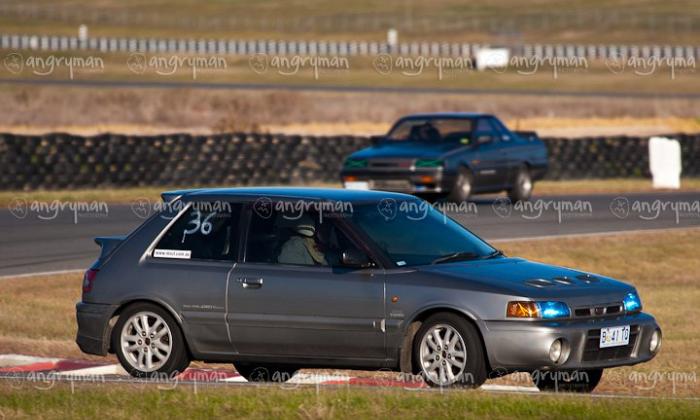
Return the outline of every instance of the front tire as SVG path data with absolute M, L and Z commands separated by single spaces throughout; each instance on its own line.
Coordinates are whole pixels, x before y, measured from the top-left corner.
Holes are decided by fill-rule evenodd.
M 531 373 L 532 381 L 541 391 L 550 392 L 566 392 L 589 393 L 593 391 L 599 383 L 602 377 L 603 369 L 590 369 L 588 370 L 566 371 L 538 371 Z
M 455 314 L 449 313 L 438 313 L 428 318 L 422 325 L 416 334 L 414 342 L 414 360 L 416 364 L 416 370 L 423 378 L 428 385 L 435 387 L 442 387 L 459 386 L 473 388 L 481 386 L 487 378 L 486 363 L 481 339 L 475 327 L 463 318 Z
M 123 368 L 132 376 L 142 378 L 155 377 L 164 374 L 171 378 L 184 371 L 190 363 L 188 351 L 180 327 L 169 313 L 161 307 L 146 303 L 139 303 L 127 307 L 121 314 L 112 332 L 112 346 Z
M 291 379 L 298 370 L 298 368 L 293 366 L 285 365 L 260 364 L 252 363 L 243 363 L 239 362 L 234 364 L 234 366 L 238 372 L 242 376 L 249 382 L 264 382 L 283 383 Z
M 459 203 L 467 201 L 470 197 L 472 193 L 473 181 L 473 177 L 471 173 L 467 168 L 463 167 L 459 168 L 457 178 L 453 187 L 448 196 L 448 200 L 452 202 Z

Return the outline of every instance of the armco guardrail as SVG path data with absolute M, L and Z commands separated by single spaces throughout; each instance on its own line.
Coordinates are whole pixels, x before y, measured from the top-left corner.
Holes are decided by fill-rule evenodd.
M 0 34 L 0 49 L 17 50 L 32 50 L 52 52 L 83 51 L 97 51 L 105 53 L 195 54 L 238 55 L 266 54 L 271 55 L 321 55 L 360 56 L 388 54 L 435 56 L 472 57 L 482 48 L 489 48 L 488 44 L 448 42 L 406 42 L 390 45 L 385 42 L 369 41 L 266 40 L 173 38 L 148 38 L 98 37 L 83 39 L 65 36 Z M 659 58 L 696 59 L 700 58 L 700 46 L 680 45 L 577 44 L 548 44 L 534 43 L 507 46 L 511 55 L 525 57 L 554 58 L 614 59 L 631 57 L 640 58 Z
M 349 136 L 308 136 L 234 133 L 203 136 L 184 134 L 153 136 L 130 136 L 109 134 L 91 137 L 82 137 L 63 134 L 32 136 L 0 134 L 0 190 L 62 189 L 67 188 L 149 186 L 296 184 L 325 181 L 338 181 L 338 174 L 345 156 L 370 144 L 369 138 Z M 545 138 L 550 155 L 549 179 L 569 179 L 649 176 L 648 161 L 648 138 L 619 136 L 575 139 Z M 700 176 L 700 134 L 667 136 L 680 140 L 683 157 L 683 176 Z

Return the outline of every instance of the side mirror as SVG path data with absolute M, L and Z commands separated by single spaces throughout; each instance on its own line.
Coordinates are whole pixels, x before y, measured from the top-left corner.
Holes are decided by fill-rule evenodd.
M 368 257 L 364 253 L 357 249 L 352 248 L 346 250 L 342 252 L 341 258 L 341 262 L 344 266 L 348 267 L 359 268 L 367 268 L 371 266 L 371 263 Z
M 485 144 L 489 143 L 493 141 L 493 137 L 490 135 L 479 135 L 477 138 L 477 143 L 480 144 Z
M 379 145 L 381 143 L 385 140 L 385 136 L 377 135 L 373 135 L 375 136 L 370 136 L 370 141 L 373 146 Z

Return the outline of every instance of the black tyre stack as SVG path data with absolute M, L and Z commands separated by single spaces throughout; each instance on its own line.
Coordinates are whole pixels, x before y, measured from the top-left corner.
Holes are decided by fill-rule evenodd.
M 35 136 L 0 134 L 0 190 L 68 189 L 105 187 L 231 185 L 290 185 L 337 181 L 345 156 L 370 144 L 369 138 L 353 136 L 313 136 L 237 133 L 210 135 L 192 135 L 184 133 L 153 136 L 133 136 L 110 134 L 88 137 L 57 133 Z M 648 138 L 616 136 L 573 139 L 559 138 L 543 138 L 548 149 L 550 167 L 546 177 L 553 180 L 596 178 L 649 177 Z M 677 134 L 666 136 L 680 140 L 683 159 L 683 176 L 700 176 L 700 134 Z

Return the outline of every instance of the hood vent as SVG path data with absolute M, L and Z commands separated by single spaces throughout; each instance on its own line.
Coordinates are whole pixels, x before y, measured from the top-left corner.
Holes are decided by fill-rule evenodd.
M 572 278 L 566 277 L 554 277 L 552 280 L 557 283 L 559 284 L 566 285 L 571 285 L 575 284 L 575 282 Z
M 576 276 L 576 278 L 584 282 L 589 284 L 592 283 L 597 283 L 601 280 L 600 279 L 596 277 L 589 274 L 583 274 Z
M 530 286 L 540 288 L 556 286 L 572 286 L 596 283 L 601 282 L 598 277 L 588 274 L 580 274 L 574 277 L 562 276 L 557 276 L 550 279 L 539 278 L 526 280 L 523 282 Z
M 533 280 L 529 280 L 525 281 L 525 283 L 531 286 L 539 288 L 555 286 L 555 283 L 549 280 L 543 279 L 531 279 Z

